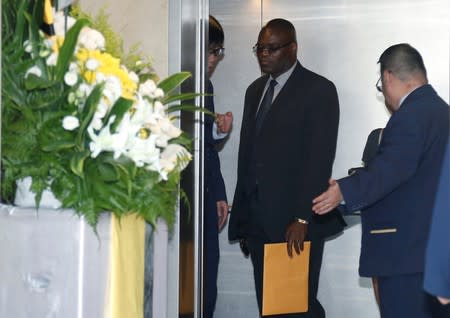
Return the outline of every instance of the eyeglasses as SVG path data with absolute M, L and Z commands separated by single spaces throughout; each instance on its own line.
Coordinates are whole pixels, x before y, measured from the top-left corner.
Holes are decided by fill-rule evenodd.
M 261 54 L 265 52 L 270 55 L 272 55 L 276 53 L 279 50 L 290 45 L 290 44 L 294 42 L 291 41 L 287 43 L 279 46 L 263 46 L 258 44 L 258 43 L 254 45 L 252 49 L 254 54 Z
M 376 88 L 379 92 L 383 92 L 383 88 L 381 79 L 381 75 L 380 78 L 378 80 L 376 84 Z
M 207 50 L 210 55 L 215 55 L 213 56 L 219 57 L 223 56 L 225 52 L 225 48 L 223 47 L 218 47 L 216 48 Z

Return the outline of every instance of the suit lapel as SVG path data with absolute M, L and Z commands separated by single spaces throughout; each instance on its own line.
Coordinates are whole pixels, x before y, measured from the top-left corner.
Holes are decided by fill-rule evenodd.
M 255 96 L 252 100 L 251 110 L 250 111 L 249 118 L 251 118 L 253 122 L 254 122 L 260 101 L 261 101 L 262 95 L 264 91 L 264 88 L 266 84 L 269 77 L 267 76 L 265 76 L 263 80 L 261 80 L 258 86 L 255 90 Z
M 251 100 L 251 102 L 246 120 L 247 132 L 248 130 L 247 136 L 252 136 L 249 138 L 253 138 L 253 132 L 255 128 L 256 119 L 256 115 L 258 108 L 266 82 L 267 82 L 268 76 L 265 76 L 258 84 L 255 88 L 253 97 L 249 99 Z
M 302 67 L 298 60 L 296 66 L 291 75 L 288 79 L 285 84 L 276 97 L 273 102 L 274 109 L 276 108 L 278 104 L 281 104 L 289 100 L 289 95 L 293 90 L 298 89 L 299 83 L 300 79 L 301 81 Z
M 300 79 L 301 81 L 302 67 L 298 61 L 294 70 L 280 91 L 275 98 L 266 116 L 266 120 L 263 122 L 262 126 L 261 131 L 264 130 L 264 126 L 270 123 L 270 118 L 273 118 L 274 113 L 282 111 L 281 107 L 285 108 L 287 107 L 286 103 L 288 103 L 292 94 L 292 92 L 298 89 Z M 259 95 L 258 104 L 261 97 L 262 89 Z

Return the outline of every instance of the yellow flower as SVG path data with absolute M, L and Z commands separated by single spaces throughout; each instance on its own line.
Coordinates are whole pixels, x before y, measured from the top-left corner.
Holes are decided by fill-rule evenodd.
M 120 65 L 120 60 L 107 53 L 103 53 L 98 50 L 89 50 L 81 47 L 76 54 L 77 61 L 78 59 L 81 74 L 90 85 L 95 84 L 96 78 L 96 73 L 101 73 L 105 76 L 115 76 L 120 80 L 122 89 L 122 97 L 128 99 L 134 99 L 134 96 L 137 89 L 137 84 L 130 76 L 127 70 Z M 98 68 L 94 71 L 87 69 L 85 64 L 90 59 L 95 59 L 99 64 Z

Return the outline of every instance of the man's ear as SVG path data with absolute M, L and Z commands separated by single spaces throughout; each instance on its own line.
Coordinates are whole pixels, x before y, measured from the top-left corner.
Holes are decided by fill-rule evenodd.
M 298 48 L 298 44 L 295 42 L 294 42 L 291 44 L 293 52 L 296 53 L 297 53 Z
M 391 83 L 392 79 L 393 81 L 393 76 L 394 76 L 392 72 L 389 70 L 384 70 L 383 73 L 383 83 L 384 85 L 387 84 Z

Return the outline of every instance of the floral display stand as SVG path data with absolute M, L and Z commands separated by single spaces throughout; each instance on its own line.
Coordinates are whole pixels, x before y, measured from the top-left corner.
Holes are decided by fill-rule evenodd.
M 40 205 L 40 209 L 0 205 L 0 248 L 2 255 L 0 270 L 0 317 L 50 317 L 122 318 L 163 317 L 166 292 L 168 231 L 176 220 L 181 172 L 192 158 L 192 139 L 177 126 L 178 111 L 199 111 L 192 101 L 201 94 L 180 92 L 179 86 L 190 77 L 190 72 L 178 72 L 161 80 L 153 73 L 150 61 L 135 54 L 123 54 L 120 43 L 103 19 L 96 19 L 78 9 L 70 12 L 54 12 L 51 1 L 4 0 L 2 4 L 1 191 L 2 202 L 20 202 L 17 198 L 18 180 L 29 180 L 25 188 L 37 196 L 26 203 Z M 44 203 L 47 192 L 65 209 L 48 209 Z M 152 228 L 158 229 L 154 252 Z M 102 28 L 107 37 L 93 25 Z
M 38 214 L 34 208 L 22 208 L 4 205 L 0 205 L 0 249 L 2 253 L 2 260 L 0 264 L 0 317 L 26 318 L 31 317 L 49 317 L 79 318 L 84 317 L 139 318 L 144 317 L 144 286 L 145 222 L 133 215 L 121 218 L 120 222 L 110 213 L 101 214 L 97 227 L 97 237 L 89 225 L 70 210 L 40 209 Z

